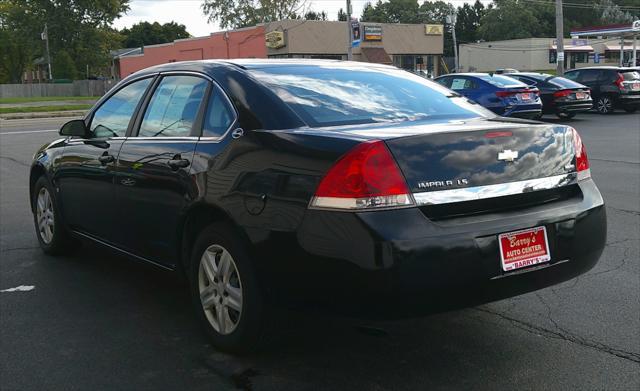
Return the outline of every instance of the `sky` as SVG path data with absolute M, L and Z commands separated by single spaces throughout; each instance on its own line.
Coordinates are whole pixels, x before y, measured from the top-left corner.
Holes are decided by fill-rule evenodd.
M 204 36 L 221 29 L 215 24 L 208 23 L 200 7 L 204 0 L 130 0 L 130 10 L 127 14 L 116 20 L 114 24 L 116 28 L 121 29 L 143 21 L 165 23 L 173 21 L 185 25 L 188 32 L 193 36 Z M 346 9 L 346 0 L 309 0 L 310 8 L 315 11 L 327 11 L 330 20 L 337 20 L 337 13 L 340 8 Z M 374 4 L 377 0 L 352 0 L 352 5 L 354 16 L 359 17 L 365 4 L 370 1 Z M 460 6 L 466 0 L 450 0 L 449 2 Z

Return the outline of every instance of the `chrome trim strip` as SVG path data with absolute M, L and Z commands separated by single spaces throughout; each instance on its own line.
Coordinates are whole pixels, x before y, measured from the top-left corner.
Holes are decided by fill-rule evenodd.
M 535 191 L 551 189 L 578 183 L 578 174 L 575 172 L 567 174 L 563 174 L 555 176 L 508 183 L 482 186 L 425 192 L 413 193 L 417 206 L 430 205 L 436 205 L 492 198 L 525 193 Z

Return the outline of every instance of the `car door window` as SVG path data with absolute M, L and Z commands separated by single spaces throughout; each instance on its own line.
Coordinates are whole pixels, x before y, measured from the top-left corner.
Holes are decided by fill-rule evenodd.
M 218 88 L 213 88 L 205 115 L 203 127 L 203 136 L 208 137 L 221 137 L 229 128 L 235 119 L 235 113 L 233 109 L 230 105 L 223 92 Z
M 451 78 L 446 77 L 444 78 L 440 78 L 436 80 L 436 82 L 448 88 L 452 87 L 451 86 Z
M 203 98 L 209 84 L 207 80 L 194 76 L 165 76 L 161 81 L 153 94 L 143 118 L 138 135 L 142 137 L 182 137 L 191 135 Z
M 583 83 L 593 83 L 597 81 L 600 73 L 600 71 L 596 70 L 586 70 L 581 73 L 581 77 L 580 82 Z
M 109 137 L 121 137 L 125 136 L 132 116 L 140 100 L 149 86 L 152 79 L 148 78 L 127 85 L 108 98 L 95 112 L 92 119 L 90 127 L 90 137 L 94 138 Z

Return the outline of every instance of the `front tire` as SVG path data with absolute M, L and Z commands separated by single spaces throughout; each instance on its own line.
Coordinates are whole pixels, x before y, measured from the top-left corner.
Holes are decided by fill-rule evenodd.
M 609 114 L 613 113 L 614 109 L 613 100 L 611 97 L 607 96 L 600 96 L 596 102 L 596 107 L 597 111 L 601 114 Z
M 221 350 L 237 353 L 241 353 L 256 350 L 262 341 L 265 328 L 266 309 L 267 305 L 262 290 L 259 285 L 257 271 L 246 250 L 246 243 L 238 236 L 230 225 L 222 224 L 213 224 L 205 229 L 197 238 L 192 253 L 189 276 L 192 301 L 198 319 L 213 344 Z
M 53 255 L 61 255 L 69 252 L 73 244 L 72 240 L 62 221 L 58 206 L 54 197 L 53 189 L 49 182 L 45 176 L 41 176 L 36 182 L 34 188 L 32 197 L 34 222 L 37 237 L 41 248 L 46 254 Z

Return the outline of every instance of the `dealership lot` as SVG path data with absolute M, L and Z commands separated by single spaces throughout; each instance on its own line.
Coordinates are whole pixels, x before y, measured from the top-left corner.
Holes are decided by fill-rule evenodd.
M 577 128 L 587 146 L 592 173 L 606 201 L 609 224 L 608 244 L 597 268 L 574 280 L 542 291 L 475 308 L 418 319 L 393 322 L 373 322 L 339 318 L 327 319 L 313 314 L 281 313 L 283 321 L 271 350 L 240 359 L 217 352 L 208 345 L 191 314 L 186 287 L 170 275 L 114 255 L 96 247 L 84 246 L 72 257 L 55 258 L 44 256 L 37 246 L 27 199 L 29 160 L 38 146 L 56 137 L 55 130 L 64 119 L 0 121 L 0 291 L 26 285 L 22 290 L 0 292 L 0 376 L 2 389 L 124 388 L 129 389 L 405 389 L 450 388 L 510 389 L 519 388 L 640 389 L 640 115 L 618 114 L 607 116 L 585 114 L 568 123 Z

